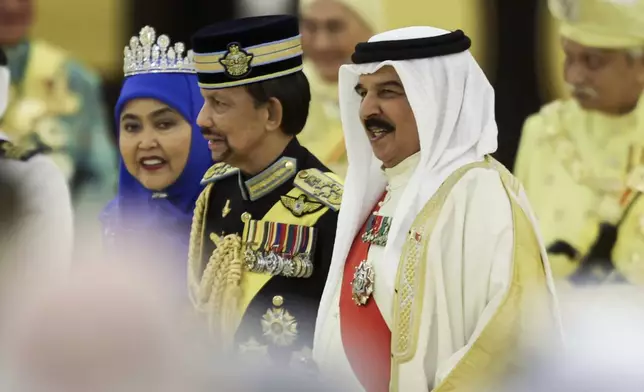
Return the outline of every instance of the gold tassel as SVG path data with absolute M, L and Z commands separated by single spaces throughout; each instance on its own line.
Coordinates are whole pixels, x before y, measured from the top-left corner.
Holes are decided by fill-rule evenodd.
M 240 285 L 243 271 L 242 240 L 238 234 L 231 234 L 221 237 L 214 234 L 210 236 L 216 247 L 209 259 L 205 269 L 201 275 L 202 245 L 202 239 L 204 234 L 206 210 L 208 198 L 212 183 L 202 193 L 196 203 L 190 238 L 188 270 L 188 283 L 191 299 L 196 310 L 205 314 L 211 332 L 223 347 L 231 347 L 238 324 L 240 316 L 238 308 L 242 293 Z

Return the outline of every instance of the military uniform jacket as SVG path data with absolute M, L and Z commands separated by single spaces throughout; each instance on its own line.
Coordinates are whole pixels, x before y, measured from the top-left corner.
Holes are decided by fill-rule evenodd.
M 196 204 L 189 255 L 189 288 L 192 300 L 198 310 L 207 314 L 211 328 L 219 342 L 228 345 L 241 354 L 252 354 L 253 358 L 261 358 L 288 363 L 308 358 L 311 352 L 316 314 L 330 264 L 342 191 L 341 181 L 294 138 L 275 162 L 259 174 L 249 176 L 224 163 L 215 164 L 205 175 L 203 181 L 207 185 Z

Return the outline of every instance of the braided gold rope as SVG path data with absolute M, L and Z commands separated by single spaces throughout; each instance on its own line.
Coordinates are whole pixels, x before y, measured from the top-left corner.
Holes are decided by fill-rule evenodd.
M 209 235 L 217 247 L 209 259 L 203 274 L 201 274 L 201 253 L 207 202 L 211 184 L 202 193 L 196 203 L 190 238 L 188 282 L 191 299 L 196 310 L 206 314 L 209 328 L 214 337 L 219 338 L 219 343 L 225 346 L 230 346 L 234 338 L 234 334 L 239 322 L 239 315 L 238 308 L 242 293 L 240 286 L 243 268 L 242 246 L 242 238 L 236 234 L 231 234 L 221 237 L 214 234 Z
M 208 297 L 209 309 L 209 323 L 213 331 L 222 338 L 222 343 L 232 342 L 238 322 L 239 313 L 238 308 L 242 293 L 240 286 L 243 266 L 241 251 L 241 237 L 236 234 L 231 234 L 221 238 L 213 239 L 217 246 L 210 259 L 202 280 L 201 289 L 202 298 Z
M 206 208 L 208 197 L 213 185 L 209 184 L 202 192 L 196 202 L 190 234 L 188 257 L 188 269 L 187 274 L 189 295 L 196 310 L 201 310 L 201 305 L 199 299 L 199 292 L 200 282 L 202 241 L 204 226 Z

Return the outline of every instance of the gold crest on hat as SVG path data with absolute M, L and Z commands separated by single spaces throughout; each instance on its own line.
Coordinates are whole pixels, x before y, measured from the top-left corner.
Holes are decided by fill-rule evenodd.
M 250 71 L 250 63 L 254 56 L 255 55 L 247 53 L 238 43 L 232 43 L 228 45 L 228 50 L 224 56 L 219 61 L 223 66 L 225 71 L 229 76 L 238 78 L 247 75 Z

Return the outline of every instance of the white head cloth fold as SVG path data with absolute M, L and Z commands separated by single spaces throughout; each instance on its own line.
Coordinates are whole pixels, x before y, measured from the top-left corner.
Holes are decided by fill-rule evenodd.
M 382 163 L 374 155 L 359 115 L 361 99 L 354 90 L 360 75 L 373 73 L 385 66 L 393 66 L 401 80 L 416 120 L 420 142 L 420 160 L 404 190 L 395 212 L 384 253 L 387 269 L 378 273 L 386 274 L 385 281 L 388 287 L 379 287 L 378 290 L 394 290 L 394 283 L 403 245 L 414 219 L 445 179 L 458 168 L 483 159 L 497 149 L 497 126 L 495 121 L 493 88 L 469 51 L 456 54 L 430 58 L 342 66 L 339 75 L 340 107 L 349 163 L 331 267 L 327 281 L 327 287 L 322 297 L 316 328 L 321 328 L 331 308 L 334 294 L 341 282 L 344 264 L 354 238 L 386 186 L 386 180 L 381 168 Z M 432 27 L 408 27 L 375 35 L 368 42 L 403 40 L 441 36 L 450 32 Z

